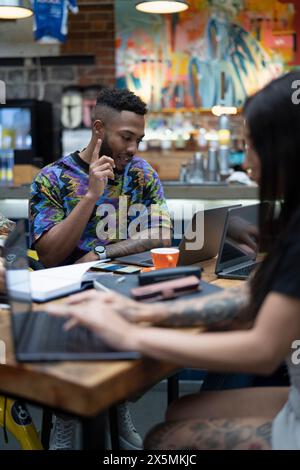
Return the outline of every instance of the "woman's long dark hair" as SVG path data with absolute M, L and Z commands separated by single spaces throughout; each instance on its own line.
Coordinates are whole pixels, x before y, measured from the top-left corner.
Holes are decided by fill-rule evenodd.
M 300 104 L 296 104 L 300 94 L 297 90 L 300 86 L 300 72 L 291 72 L 273 81 L 263 89 L 248 99 L 244 109 L 246 121 L 250 132 L 250 137 L 260 160 L 261 167 L 260 188 L 260 244 L 262 251 L 267 251 L 268 255 L 252 280 L 251 285 L 252 296 L 251 309 L 254 315 L 257 313 L 272 285 L 278 264 L 282 255 L 284 237 L 298 209 L 300 210 Z M 267 201 L 270 210 L 265 211 Z

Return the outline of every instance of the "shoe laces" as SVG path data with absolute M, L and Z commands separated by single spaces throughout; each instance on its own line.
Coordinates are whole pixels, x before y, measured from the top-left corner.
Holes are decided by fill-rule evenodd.
M 76 421 L 72 419 L 63 419 L 57 416 L 56 420 L 54 432 L 54 440 L 53 447 L 65 449 L 66 448 L 70 449 L 74 447 L 73 443 L 75 432 Z
M 127 430 L 132 432 L 137 433 L 137 431 L 132 420 L 130 411 L 127 403 L 125 403 L 118 406 L 118 412 L 120 424 L 121 428 L 123 423 L 123 425 L 125 425 Z

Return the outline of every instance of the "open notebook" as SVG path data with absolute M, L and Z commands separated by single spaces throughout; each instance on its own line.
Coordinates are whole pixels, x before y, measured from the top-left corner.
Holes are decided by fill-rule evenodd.
M 79 291 L 83 288 L 84 275 L 90 268 L 96 264 L 99 264 L 99 260 L 92 262 L 59 267 L 30 272 L 30 280 L 32 299 L 37 302 L 45 302 L 61 296 L 70 294 Z
M 85 273 L 94 265 L 99 263 L 99 260 L 87 263 L 77 264 L 40 270 L 29 273 L 28 268 L 26 238 L 24 221 L 20 220 L 15 229 L 8 237 L 6 243 L 11 249 L 7 260 L 6 258 L 6 268 L 8 271 L 8 275 L 12 277 L 14 291 L 19 294 L 28 294 L 29 281 L 30 282 L 31 298 L 37 302 L 43 302 L 79 291 L 83 288 L 83 283 L 86 279 Z M 14 270 L 9 269 L 13 263 Z M 90 278 L 90 285 L 92 280 Z

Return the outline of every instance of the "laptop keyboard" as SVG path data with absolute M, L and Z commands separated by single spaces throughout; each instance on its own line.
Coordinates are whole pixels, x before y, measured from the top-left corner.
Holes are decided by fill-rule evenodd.
M 245 276 L 249 276 L 254 268 L 260 263 L 255 263 L 238 269 L 230 272 L 230 274 Z
M 63 326 L 67 319 L 50 316 L 44 312 L 34 312 L 36 313 L 16 314 L 16 320 L 23 323 L 19 331 L 21 332 L 20 345 L 21 350 L 25 350 L 29 352 L 37 350 L 47 352 L 95 352 L 110 351 L 109 347 L 97 336 L 85 327 L 77 326 L 68 331 L 63 330 Z

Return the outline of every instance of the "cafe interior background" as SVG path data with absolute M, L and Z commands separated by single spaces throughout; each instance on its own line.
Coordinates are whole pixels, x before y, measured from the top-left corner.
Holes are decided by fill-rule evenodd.
M 145 138 L 138 153 L 156 169 L 163 183 L 167 199 L 172 204 L 179 200 L 206 201 L 252 200 L 257 198 L 257 187 L 243 171 L 245 147 L 241 109 L 246 98 L 272 79 L 300 64 L 300 2 L 281 0 L 187 0 L 189 9 L 177 14 L 151 14 L 138 11 L 135 7 L 137 0 L 77 0 L 78 12 L 75 0 L 68 2 L 67 37 L 44 36 L 35 31 L 35 16 L 17 20 L 0 19 L 0 82 L 1 86 L 0 129 L 0 211 L 14 219 L 27 216 L 29 185 L 39 168 L 72 151 L 83 148 L 89 140 L 92 108 L 99 90 L 106 86 L 127 87 L 142 97 L 149 105 Z

